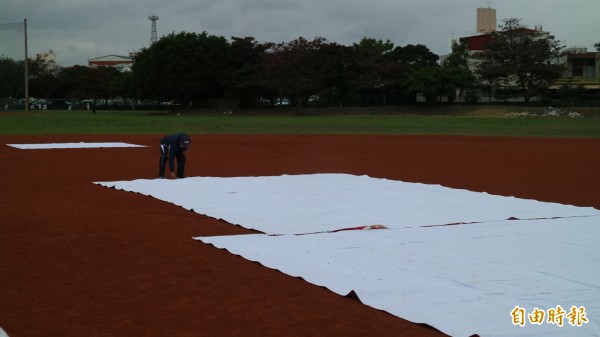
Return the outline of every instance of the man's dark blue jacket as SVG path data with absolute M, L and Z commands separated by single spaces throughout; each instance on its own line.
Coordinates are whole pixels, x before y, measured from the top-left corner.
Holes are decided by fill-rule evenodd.
M 174 158 L 179 154 L 187 148 L 181 147 L 181 142 L 182 138 L 186 139 L 189 145 L 189 139 L 190 139 L 188 135 L 184 133 L 176 133 L 164 137 L 160 141 L 161 146 L 164 146 L 163 150 L 166 152 L 168 151 L 169 168 L 173 173 L 174 169 Z

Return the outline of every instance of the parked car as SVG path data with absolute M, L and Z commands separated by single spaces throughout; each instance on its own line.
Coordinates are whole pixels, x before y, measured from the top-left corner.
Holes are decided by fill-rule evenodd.
M 288 98 L 277 98 L 274 103 L 275 106 L 289 106 L 290 104 L 290 102 Z
M 177 101 L 164 101 L 166 102 L 162 102 L 161 105 L 172 106 L 180 106 L 181 104 L 181 102 Z

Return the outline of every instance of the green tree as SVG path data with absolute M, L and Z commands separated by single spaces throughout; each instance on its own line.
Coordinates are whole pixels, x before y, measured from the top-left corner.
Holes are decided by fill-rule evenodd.
M 57 76 L 59 71 L 54 61 L 49 61 L 38 55 L 37 55 L 35 59 L 29 61 L 28 68 L 30 97 L 51 98 L 55 98 L 55 94 L 57 93 L 57 82 L 58 84 Z
M 57 80 L 59 85 L 57 92 L 60 97 L 69 98 L 85 99 L 106 98 L 110 98 L 110 82 L 120 74 L 115 68 L 109 67 L 90 68 L 90 67 L 76 65 L 72 67 L 63 68 L 57 76 Z
M 407 86 L 410 92 L 423 95 L 427 102 L 431 103 L 439 101 L 444 97 L 447 97 L 449 101 L 453 100 L 457 89 L 465 85 L 472 78 L 469 73 L 464 70 L 457 67 L 432 65 L 419 68 L 409 73 L 407 80 Z
M 229 45 L 225 38 L 207 34 L 206 31 L 200 34 L 183 32 L 177 34 L 173 33 L 163 37 L 148 48 L 140 51 L 132 68 L 133 75 L 132 80 L 136 95 L 140 98 L 159 98 L 165 100 L 179 100 L 187 102 L 209 98 L 223 98 L 231 75 L 231 58 Z
M 131 98 L 131 86 L 132 88 L 131 82 L 132 72 L 122 72 L 117 75 L 113 77 L 107 84 L 107 95 L 112 98 L 116 97 L 127 98 Z
M 390 84 L 389 80 L 396 77 L 391 75 L 395 72 L 390 55 L 394 49 L 394 45 L 391 41 L 364 37 L 358 43 L 354 43 L 352 47 L 352 57 L 349 63 L 349 79 L 354 91 L 371 95 L 381 95 L 381 105 L 386 105 L 386 93 Z
M 358 43 L 353 43 L 353 49 L 354 55 L 352 67 L 354 72 L 354 80 L 359 89 L 367 89 L 382 88 L 382 81 L 381 76 L 384 71 L 385 55 L 393 51 L 394 45 L 391 41 L 364 37 Z
M 464 69 L 469 69 L 468 61 L 469 55 L 468 47 L 465 41 L 460 43 L 453 43 L 451 49 L 451 55 L 450 53 L 443 63 L 444 66 L 461 68 Z
M 57 74 L 58 87 L 57 85 L 58 96 L 65 98 L 77 98 L 79 99 L 88 98 L 87 92 L 84 88 L 89 68 L 78 65 L 64 68 Z
M 586 93 L 586 89 L 581 85 L 563 84 L 565 85 L 560 86 L 557 91 L 557 95 L 563 100 L 564 104 L 572 106 L 574 105 L 578 96 Z
M 555 79 L 559 78 L 563 70 L 562 66 L 552 62 L 557 58 L 562 48 L 561 44 L 553 36 L 545 35 L 542 31 L 528 29 L 521 24 L 519 19 L 506 19 L 498 32 L 492 32 L 491 42 L 486 46 L 486 50 L 476 55 L 480 62 L 477 71 L 480 76 L 492 83 L 497 83 L 502 87 L 517 87 L 527 103 L 533 96 L 546 89 Z
M 276 44 L 265 54 L 264 61 L 265 72 L 264 77 L 267 88 L 277 96 L 292 96 L 296 104 L 303 105 L 307 103 L 309 97 L 330 89 L 334 86 L 340 85 L 343 57 L 343 49 L 336 44 L 330 43 L 322 37 L 317 37 L 311 41 L 301 37 L 293 41 Z
M 241 38 L 237 37 L 233 37 L 230 46 L 232 73 L 230 80 L 229 86 L 232 91 L 232 95 L 239 97 L 241 106 L 251 106 L 260 104 L 259 98 L 265 89 L 265 84 L 263 80 L 264 66 L 264 59 L 266 52 L 273 47 L 274 43 L 259 43 L 252 37 L 247 37 Z
M 424 45 L 419 44 L 415 45 L 409 44 L 409 45 L 396 47 L 390 55 L 390 60 L 396 69 L 393 84 L 397 86 L 405 101 L 414 102 L 418 93 L 422 94 L 430 101 L 437 95 L 438 89 L 433 87 L 432 84 L 437 86 L 438 76 L 440 72 L 438 64 L 439 56 L 432 52 Z
M 452 100 L 457 91 L 463 91 L 468 88 L 472 87 L 475 81 L 475 77 L 469 67 L 468 60 L 468 49 L 466 43 L 456 43 L 452 45 L 452 53 L 446 58 L 442 64 L 442 74 L 440 81 L 444 83 L 449 100 Z M 474 95 L 467 93 L 466 96 L 468 100 L 473 100 Z
M 412 94 L 420 94 L 424 96 L 427 102 L 434 102 L 439 95 L 443 94 L 444 84 L 441 78 L 442 69 L 438 66 L 427 66 L 425 67 L 421 67 L 413 70 L 408 74 L 407 83 L 407 90 Z
M 597 49 L 595 50 L 600 52 L 600 42 L 597 43 L 593 46 Z
M 9 58 L 0 57 L 0 98 L 10 98 L 23 97 L 24 93 L 24 63 L 21 61 L 15 61 Z
M 412 68 L 416 68 L 436 65 L 438 64 L 439 56 L 429 50 L 425 45 L 420 44 L 414 45 L 410 44 L 403 47 L 397 47 L 393 50 L 392 54 L 394 60 Z
M 319 81 L 321 90 L 316 94 L 317 100 L 313 100 L 311 104 L 317 104 L 326 100 L 320 96 L 329 97 L 330 103 L 335 103 L 342 107 L 351 89 L 349 81 L 349 75 L 348 71 L 349 65 L 352 59 L 352 47 L 345 46 L 335 43 L 328 43 L 322 45 L 318 52 L 317 58 L 315 61 L 315 66 L 316 73 L 315 78 Z

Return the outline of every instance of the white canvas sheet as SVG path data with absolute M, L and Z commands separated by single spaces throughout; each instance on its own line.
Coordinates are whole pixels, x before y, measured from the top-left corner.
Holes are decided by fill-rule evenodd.
M 415 322 L 428 324 L 452 336 L 468 336 L 477 333 L 481 336 L 600 336 L 600 216 L 549 220 L 504 221 L 453 226 L 405 228 L 359 231 L 345 231 L 327 234 L 270 236 L 262 234 L 195 238 L 263 265 L 327 288 L 341 295 L 347 295 L 353 289 L 363 303 Z M 527 322 L 524 327 L 513 325 L 510 313 L 518 305 L 530 313 L 536 308 L 547 310 L 558 305 L 568 311 L 571 306 L 585 307 L 589 322 L 579 327 L 572 327 L 566 320 L 562 328 L 551 324 L 534 325 Z
M 454 336 L 468 336 L 475 333 L 485 336 L 600 336 L 600 211 L 589 207 L 581 207 L 492 195 L 443 187 L 340 174 L 319 174 L 294 176 L 221 178 L 200 177 L 177 180 L 143 180 L 97 183 L 104 186 L 141 193 L 235 224 L 269 233 L 286 235 L 249 235 L 195 238 L 288 274 L 328 288 L 344 296 L 354 289 L 363 303 L 413 321 L 426 323 Z M 588 322 L 575 328 L 565 320 L 563 327 L 550 324 L 513 326 L 510 312 L 517 305 L 529 312 L 535 309 L 549 310 L 559 305 L 568 311 L 572 306 L 585 307 Z M 331 232 L 340 229 L 381 223 L 389 229 Z
M 14 147 L 20 149 L 56 149 L 89 148 L 111 148 L 134 147 L 145 147 L 147 146 L 126 143 L 120 142 L 106 142 L 92 143 L 80 142 L 78 143 L 51 143 L 29 144 L 6 144 L 9 146 Z
M 600 214 L 596 209 L 549 203 L 448 188 L 438 185 L 430 185 L 343 174 L 317 174 L 313 175 L 287 175 L 268 177 L 236 177 L 230 178 L 208 177 L 196 177 L 177 180 L 160 179 L 107 182 L 99 182 L 100 185 L 148 195 L 212 217 L 226 220 L 230 223 L 272 234 L 295 234 L 336 230 L 342 228 L 379 224 L 396 228 L 446 224 L 464 222 L 480 222 L 505 220 L 512 217 L 521 219 L 563 217 Z

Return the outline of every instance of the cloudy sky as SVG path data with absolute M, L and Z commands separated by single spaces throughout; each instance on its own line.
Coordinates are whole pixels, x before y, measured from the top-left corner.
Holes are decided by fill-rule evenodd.
M 507 18 L 519 18 L 523 24 L 532 28 L 539 24 L 567 46 L 583 46 L 592 52 L 594 43 L 600 42 L 600 0 L 442 0 L 177 0 L 55 0 L 51 1 L 29 0 L 0 0 L 0 55 L 22 59 L 23 52 L 22 33 L 15 30 L 16 26 L 5 24 L 27 21 L 30 58 L 40 52 L 53 50 L 57 56 L 57 63 L 64 66 L 85 65 L 89 59 L 111 54 L 124 55 L 148 46 L 150 41 L 151 23 L 147 16 L 154 13 L 160 17 L 157 23 L 158 37 L 174 32 L 203 32 L 228 38 L 250 36 L 261 42 L 286 42 L 302 37 L 311 40 L 318 36 L 339 44 L 350 45 L 365 37 L 392 41 L 396 47 L 421 43 L 438 55 L 448 54 L 451 38 L 476 34 L 476 8 L 490 6 L 497 10 L 498 23 Z

